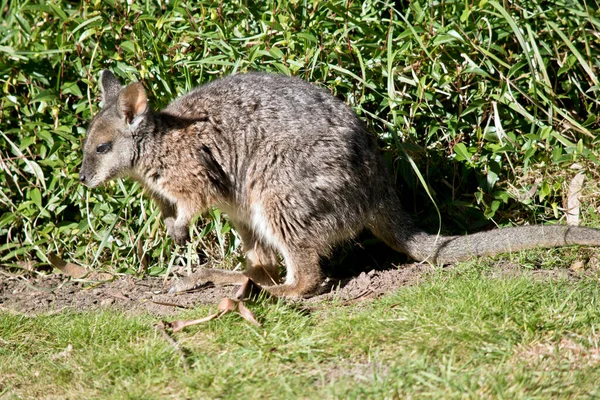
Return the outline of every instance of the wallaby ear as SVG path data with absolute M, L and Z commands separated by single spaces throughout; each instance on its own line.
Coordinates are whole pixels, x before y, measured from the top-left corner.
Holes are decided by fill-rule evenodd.
M 117 79 L 111 71 L 107 70 L 103 70 L 100 74 L 100 83 L 102 94 L 102 100 L 105 107 L 116 100 L 122 87 L 121 83 Z
M 141 115 L 147 110 L 148 104 L 147 96 L 144 88 L 141 83 L 137 82 L 129 85 L 120 91 L 118 100 L 119 110 L 121 114 L 125 119 L 127 123 L 131 123 L 136 117 Z

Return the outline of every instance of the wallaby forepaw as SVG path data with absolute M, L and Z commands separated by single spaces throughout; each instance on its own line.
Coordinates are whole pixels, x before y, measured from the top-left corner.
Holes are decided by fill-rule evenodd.
M 170 234 L 176 244 L 178 245 L 183 246 L 189 241 L 190 237 L 188 232 L 174 232 Z
M 175 223 L 175 219 L 170 217 L 163 220 L 165 224 L 168 232 L 174 241 L 178 245 L 185 245 L 189 240 L 189 232 L 187 227 L 178 227 Z

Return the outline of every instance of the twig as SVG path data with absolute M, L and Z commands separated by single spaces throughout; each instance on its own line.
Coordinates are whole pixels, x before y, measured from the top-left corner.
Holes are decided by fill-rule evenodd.
M 160 332 L 162 336 L 173 348 L 179 355 L 184 369 L 185 373 L 189 373 L 189 366 L 187 360 L 183 351 L 180 347 L 178 343 L 166 332 L 164 323 L 160 320 L 154 327 Z
M 174 303 L 158 301 L 150 300 L 153 303 L 159 305 L 165 306 L 178 308 L 185 309 L 190 309 L 193 307 L 178 304 Z

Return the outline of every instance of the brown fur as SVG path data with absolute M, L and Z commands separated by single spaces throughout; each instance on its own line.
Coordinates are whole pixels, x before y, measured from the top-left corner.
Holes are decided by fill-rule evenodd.
M 118 176 L 131 176 L 143 184 L 160 208 L 168 231 L 178 244 L 187 242 L 190 219 L 212 205 L 226 212 L 242 238 L 247 267 L 244 274 L 213 269 L 198 271 L 192 282 L 241 283 L 248 275 L 277 296 L 300 296 L 312 293 L 322 280 L 319 259 L 328 255 L 333 246 L 367 228 L 393 248 L 417 260 L 444 263 L 478 256 L 538 247 L 550 247 L 574 244 L 600 245 L 600 230 L 561 226 L 530 226 L 498 230 L 464 236 L 440 237 L 424 233 L 416 228 L 401 207 L 397 194 L 374 144 L 374 140 L 351 109 L 325 91 L 298 79 L 277 75 L 256 73 L 230 76 L 200 87 L 174 101 L 161 112 L 151 112 L 143 86 L 137 82 L 123 88 L 110 72 L 104 71 L 101 77 L 104 107 L 89 125 L 80 180 L 91 188 Z M 287 274 L 283 283 L 279 283 L 277 253 L 284 258 Z

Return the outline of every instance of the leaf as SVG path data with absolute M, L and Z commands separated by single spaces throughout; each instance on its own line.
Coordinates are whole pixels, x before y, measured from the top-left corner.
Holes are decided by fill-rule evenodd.
M 38 188 L 34 188 L 29 191 L 29 196 L 39 209 L 42 209 L 42 198 L 40 190 Z
M 29 160 L 27 158 L 21 151 L 17 145 L 12 141 L 6 135 L 1 129 L 0 133 L 4 138 L 10 145 L 16 155 L 22 158 L 25 163 L 25 167 L 23 169 L 27 172 L 35 176 L 39 185 L 40 182 L 44 189 L 46 189 L 46 186 L 43 172 L 40 166 L 35 161 Z
M 57 97 L 53 90 L 43 90 L 38 93 L 31 101 L 31 103 L 38 102 L 48 102 L 53 101 L 57 99 Z
M 35 176 L 44 187 L 45 189 L 45 180 L 43 172 L 41 168 L 37 162 L 24 158 L 25 164 L 23 170 Z
M 238 307 L 240 315 L 247 321 L 256 326 L 260 327 L 261 325 L 255 318 L 254 314 L 245 306 L 243 302 L 239 302 Z
M 539 197 L 540 201 L 547 197 L 550 193 L 551 192 L 550 187 L 546 181 L 544 181 L 541 186 L 539 193 Z
M 74 263 L 66 262 L 56 255 L 54 254 L 49 254 L 48 259 L 53 267 L 58 269 L 64 274 L 76 279 L 80 279 L 86 276 L 89 272 L 85 268 Z
M 569 48 L 591 80 L 595 85 L 599 85 L 600 83 L 597 77 L 590 66 L 582 55 L 577 49 L 572 42 L 562 31 L 555 23 L 551 21 L 547 21 L 548 24 L 563 41 L 568 48 Z
M 217 307 L 219 311 L 229 312 L 234 311 L 237 307 L 237 302 L 229 298 L 226 297 L 222 299 Z
M 309 33 L 305 32 L 299 32 L 294 35 L 298 38 L 300 38 L 308 41 L 314 44 L 317 44 L 318 42 L 317 38 L 313 35 Z
M 581 170 L 572 179 L 568 189 L 567 196 L 567 202 L 566 219 L 568 225 L 577 226 L 579 225 L 580 209 L 580 199 L 584 181 L 585 179 L 585 174 Z
M 133 53 L 135 52 L 135 48 L 133 42 L 129 41 L 124 41 L 120 43 L 120 47 L 128 52 Z
M 76 82 L 68 82 L 62 85 L 62 92 L 66 94 L 72 94 L 79 97 L 83 97 L 83 95 Z
M 488 168 L 486 177 L 486 181 L 488 189 L 491 190 L 494 186 L 497 181 L 498 181 L 501 168 L 500 164 L 496 161 L 492 160 L 489 161 Z
M 459 161 L 469 160 L 472 158 L 471 157 L 464 143 L 457 143 L 454 147 L 454 151 L 456 155 L 456 160 Z
M 98 21 L 102 20 L 102 15 L 98 15 L 92 18 L 86 19 L 85 20 L 85 21 L 81 23 L 70 32 L 69 37 L 72 38 L 74 34 L 81 29 L 91 24 L 93 24 Z M 78 41 L 81 42 L 81 39 Z

